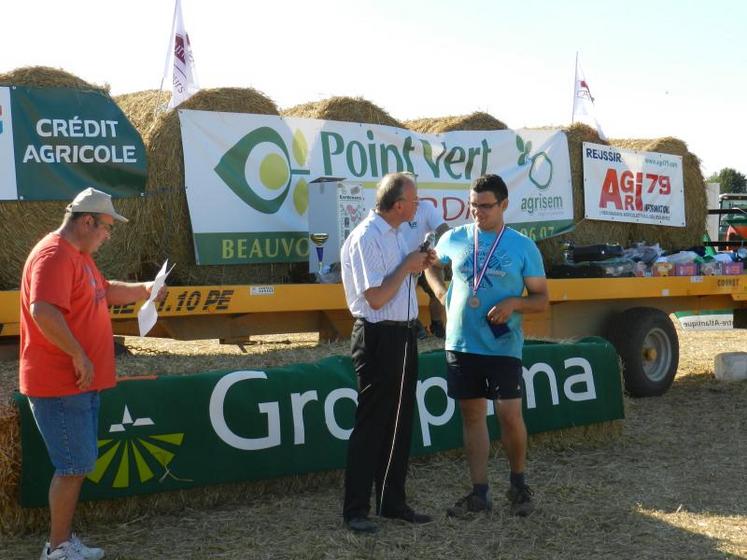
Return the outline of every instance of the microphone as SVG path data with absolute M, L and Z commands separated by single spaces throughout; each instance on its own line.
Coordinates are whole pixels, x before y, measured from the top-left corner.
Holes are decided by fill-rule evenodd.
M 423 242 L 419 246 L 419 252 L 426 252 L 430 249 L 433 244 L 435 236 L 434 236 L 433 232 L 430 232 L 425 235 Z
M 426 234 L 422 243 L 418 247 L 418 252 L 425 253 L 429 251 L 433 242 L 435 238 L 432 232 Z M 423 273 L 419 272 L 417 273 L 413 273 L 413 276 L 418 277 Z

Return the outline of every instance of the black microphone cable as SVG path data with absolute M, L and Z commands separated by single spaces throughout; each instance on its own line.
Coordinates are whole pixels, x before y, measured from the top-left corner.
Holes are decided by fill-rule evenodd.
M 396 441 L 399 424 L 405 375 L 406 375 L 407 360 L 411 335 L 410 321 L 412 292 L 412 280 L 414 276 L 419 276 L 419 274 L 408 274 L 407 302 L 407 332 L 405 340 L 404 351 L 400 381 L 400 386 L 392 438 L 392 442 L 386 468 L 382 482 L 379 502 L 378 515 L 381 516 L 387 479 L 393 458 L 396 445 Z M 430 247 L 432 234 L 429 233 L 418 249 L 422 252 L 427 252 Z

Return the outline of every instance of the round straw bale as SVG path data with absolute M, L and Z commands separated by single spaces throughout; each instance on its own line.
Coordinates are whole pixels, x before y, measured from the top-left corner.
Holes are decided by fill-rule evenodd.
M 153 89 L 119 95 L 114 97 L 115 101 L 138 131 L 144 139 L 154 123 L 159 113 L 159 107 L 166 107 L 171 97 L 171 93 Z
M 404 128 L 403 124 L 395 119 L 384 110 L 371 102 L 362 98 L 340 97 L 332 97 L 321 101 L 305 103 L 286 109 L 281 112 L 284 117 L 291 117 L 308 118 L 382 125 Z
M 574 231 L 562 235 L 539 241 L 537 243 L 546 265 L 557 264 L 563 262 L 563 254 L 562 243 L 571 242 L 577 245 L 585 245 L 605 243 L 619 243 L 623 246 L 627 244 L 631 225 L 626 223 L 584 219 L 584 201 L 582 147 L 583 142 L 590 142 L 600 144 L 608 144 L 601 139 L 596 130 L 583 124 L 577 123 L 564 129 L 568 141 L 573 197 L 573 218 L 575 225 Z
M 102 85 L 104 86 L 92 84 L 76 76 L 61 69 L 43 66 L 29 66 L 16 69 L 9 72 L 0 74 L 0 86 L 7 86 L 52 87 L 69 88 L 92 91 L 97 91 L 109 95 L 110 88 L 108 84 Z
M 149 177 L 147 189 L 147 201 L 150 208 L 148 230 L 152 232 L 153 246 L 149 253 L 152 257 L 151 265 L 156 266 L 166 257 L 177 265 L 169 278 L 169 283 L 175 285 L 208 284 L 284 283 L 292 280 L 305 279 L 308 274 L 308 263 L 249 264 L 245 265 L 196 265 L 195 260 L 191 225 L 185 191 L 184 166 L 179 117 L 176 110 L 169 110 L 160 114 L 144 136 L 149 160 Z M 186 109 L 273 115 L 279 114 L 275 103 L 260 92 L 250 88 L 217 88 L 200 91 L 178 106 L 178 109 Z
M 2 201 L 0 205 L 0 239 L 5 240 L 0 247 L 0 260 L 4 266 L 0 267 L 0 289 L 13 289 L 19 286 L 23 265 L 28 254 L 37 241 L 47 233 L 57 228 L 62 221 L 65 207 L 70 201 Z M 131 224 L 116 229 L 110 241 L 103 245 L 96 258 L 98 266 L 107 277 L 121 279 L 135 279 L 139 276 L 142 247 L 139 241 L 138 222 L 143 206 L 141 198 L 117 199 L 115 205 L 119 212 L 131 219 Z M 94 85 L 62 70 L 44 67 L 25 67 L 0 75 L 0 85 L 13 85 L 33 87 L 57 87 L 99 92 L 108 96 L 108 86 Z
M 18 488 L 20 479 L 21 465 L 20 416 L 17 408 L 8 400 L 3 399 L 0 403 L 0 534 L 16 534 L 30 530 L 39 526 L 39 515 L 31 516 L 18 505 Z
M 665 250 L 674 251 L 684 249 L 694 246 L 701 245 L 707 216 L 707 203 L 704 179 L 700 167 L 700 160 L 694 154 L 690 153 L 684 141 L 672 137 L 666 137 L 657 139 L 614 139 L 609 142 L 615 147 L 632 150 L 671 154 L 682 156 L 683 163 L 684 196 L 686 228 L 645 224 L 632 224 L 630 235 L 631 241 L 645 241 L 649 243 L 659 243 Z
M 434 134 L 452 131 L 489 130 L 503 130 L 508 128 L 507 125 L 486 112 L 475 112 L 468 115 L 439 117 L 431 118 L 423 118 L 406 121 L 405 126 L 409 129 L 417 132 Z

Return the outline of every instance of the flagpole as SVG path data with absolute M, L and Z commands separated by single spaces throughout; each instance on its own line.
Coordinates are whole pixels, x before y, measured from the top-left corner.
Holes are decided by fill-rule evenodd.
M 167 49 L 167 54 L 161 82 L 159 88 L 159 92 L 156 105 L 154 109 L 154 113 L 155 115 L 161 104 L 161 100 L 163 88 L 163 84 L 166 76 L 171 58 L 173 56 L 176 20 L 176 17 L 178 8 L 179 0 L 175 0 L 175 5 L 172 20 L 172 26 Z
M 578 50 L 576 53 L 575 62 L 574 77 L 573 92 L 572 115 L 571 124 L 574 123 L 576 103 L 577 99 L 578 70 Z

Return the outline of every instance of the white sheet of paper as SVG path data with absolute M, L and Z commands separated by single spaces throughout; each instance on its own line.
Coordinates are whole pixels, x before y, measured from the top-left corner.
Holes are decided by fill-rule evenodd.
M 153 287 L 149 299 L 143 304 L 138 312 L 138 318 L 139 332 L 141 337 L 145 337 L 157 322 L 158 314 L 154 300 L 165 283 L 166 279 L 175 265 L 167 270 L 168 262 L 168 258 L 155 277 Z

